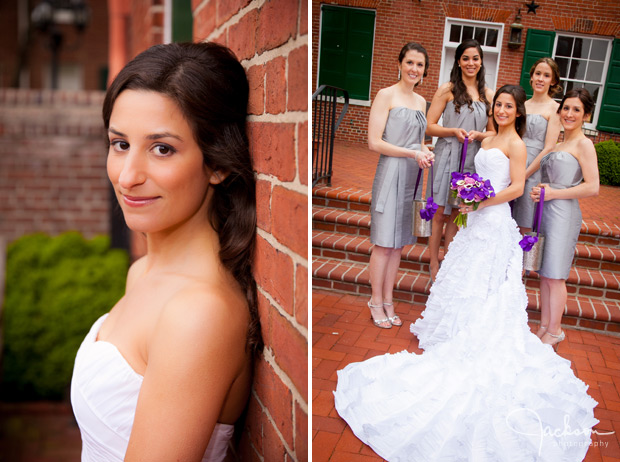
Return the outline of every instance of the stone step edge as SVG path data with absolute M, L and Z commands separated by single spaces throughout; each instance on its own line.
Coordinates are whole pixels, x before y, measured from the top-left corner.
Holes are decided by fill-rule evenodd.
M 312 229 L 312 247 L 324 247 L 323 243 L 325 239 L 318 240 L 323 234 L 328 238 L 330 236 L 336 236 L 336 240 L 331 243 L 330 249 L 348 252 L 354 252 L 369 255 L 372 245 L 368 237 L 323 230 Z M 582 242 L 578 242 L 575 250 L 575 254 L 574 258 L 614 264 L 620 265 L 620 249 L 594 244 L 585 244 Z M 426 243 L 419 243 L 411 245 L 405 246 L 403 250 L 403 259 L 411 261 L 422 261 L 426 263 L 430 262 L 430 257 L 424 255 L 428 247 Z M 589 266 L 581 263 L 580 267 L 587 267 Z M 604 270 L 615 272 L 615 269 L 606 269 Z M 589 267 L 593 269 L 598 268 Z
M 358 286 L 357 290 L 350 290 L 354 293 L 363 293 L 370 294 L 370 283 L 367 265 L 354 264 L 347 262 L 336 262 L 323 258 L 313 258 L 312 270 L 313 286 L 317 288 L 332 288 L 336 289 L 354 286 Z M 605 299 L 597 299 L 587 296 L 569 294 L 564 314 L 571 316 L 583 317 L 599 321 L 620 323 L 620 301 Z M 426 274 L 399 270 L 394 291 L 394 299 L 408 301 L 425 302 L 430 290 L 430 277 Z M 539 290 L 534 288 L 526 287 L 526 291 L 528 295 L 528 309 L 538 310 Z M 327 281 L 328 284 L 318 283 L 318 281 Z
M 329 199 L 333 199 L 351 202 L 358 202 L 363 204 L 370 205 L 371 192 L 356 189 L 339 187 L 315 187 L 313 190 L 313 196 Z M 592 220 L 583 220 L 581 227 L 581 234 L 587 234 L 608 237 L 620 239 L 620 226 L 614 224 L 610 225 L 606 223 Z M 358 211 L 361 213 L 369 214 L 369 212 Z M 313 210 L 316 207 L 322 206 L 313 206 Z

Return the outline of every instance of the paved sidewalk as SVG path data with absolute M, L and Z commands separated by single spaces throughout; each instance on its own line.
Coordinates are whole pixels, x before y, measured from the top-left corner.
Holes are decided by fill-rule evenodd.
M 80 433 L 69 404 L 56 402 L 36 402 L 34 403 L 0 403 L 0 462 L 79 462 L 81 457 L 81 440 Z
M 336 372 L 352 362 L 361 361 L 380 354 L 400 352 L 405 349 L 410 352 L 421 353 L 417 340 L 409 331 L 409 324 L 420 316 L 424 305 L 410 305 L 403 302 L 396 302 L 395 310 L 403 320 L 403 326 L 387 330 L 374 327 L 371 323 L 365 297 L 314 289 L 312 299 L 312 342 L 312 442 L 314 462 L 370 462 L 382 460 L 370 448 L 359 441 L 336 412 L 332 393 L 335 389 L 337 377 Z M 599 404 L 595 409 L 595 417 L 601 422 L 594 428 L 601 433 L 615 432 L 610 435 L 592 435 L 593 442 L 584 461 L 620 461 L 620 338 L 602 334 L 565 329 L 567 339 L 560 344 L 557 354 L 571 361 L 573 370 L 579 378 L 589 385 L 589 393 Z
M 348 142 L 336 141 L 334 150 L 332 186 L 345 186 L 370 191 L 371 189 L 377 162 L 379 158 L 379 154 L 369 150 L 365 144 L 356 144 Z M 610 225 L 615 224 L 620 226 L 620 187 L 600 186 L 599 196 L 579 200 L 583 219 L 606 222 Z

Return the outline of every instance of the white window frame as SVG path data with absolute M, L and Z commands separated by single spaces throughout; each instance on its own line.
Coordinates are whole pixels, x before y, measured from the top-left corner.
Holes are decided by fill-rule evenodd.
M 598 118 L 603 99 L 608 68 L 610 62 L 613 45 L 613 37 L 600 36 L 565 32 L 556 31 L 555 36 L 552 54 L 552 58 L 556 60 L 556 51 L 559 38 L 562 37 L 583 38 L 601 40 L 607 42 L 607 49 L 600 82 L 570 79 L 572 81 L 574 81 L 600 85 L 600 89 L 596 100 L 594 113 L 592 114 L 590 122 L 584 123 L 584 128 L 590 130 L 596 130 L 596 126 L 598 122 Z M 559 103 L 562 99 L 557 99 Z
M 481 44 L 482 49 L 486 60 L 489 54 L 497 56 L 497 64 L 493 82 L 486 81 L 486 86 L 493 90 L 497 87 L 498 73 L 501 61 L 501 54 L 505 24 L 485 21 L 479 21 L 457 18 L 446 17 L 445 22 L 442 49 L 442 53 L 440 75 L 438 86 L 450 80 L 450 73 L 452 68 L 453 62 L 446 62 L 447 49 L 454 50 L 458 47 L 459 43 L 454 43 L 449 41 L 451 25 L 455 25 L 479 27 L 484 27 L 488 29 L 498 29 L 497 43 L 495 47 L 491 47 Z
M 369 9 L 375 11 L 375 17 L 373 33 L 373 42 L 372 46 L 373 54 L 373 60 L 370 71 L 369 92 L 368 100 L 349 99 L 349 105 L 370 107 L 372 103 L 372 82 L 375 52 L 376 34 L 377 20 L 378 14 L 376 9 L 371 8 Z M 319 17 L 319 38 L 317 58 L 317 72 L 316 76 L 317 82 L 317 86 L 314 90 L 318 89 L 318 76 L 320 72 L 320 56 L 322 33 L 322 27 L 323 11 L 321 7 Z M 370 8 L 360 8 L 352 6 L 335 4 L 330 6 L 338 6 L 344 8 L 357 9 L 366 11 Z M 343 104 L 345 101 L 343 97 L 337 97 L 337 102 Z

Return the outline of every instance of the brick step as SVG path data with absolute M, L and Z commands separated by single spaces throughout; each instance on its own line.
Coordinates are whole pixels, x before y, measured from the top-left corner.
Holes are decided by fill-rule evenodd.
M 334 260 L 327 258 L 314 256 L 312 267 L 313 287 L 337 291 L 370 296 L 370 290 L 368 264 L 341 260 Z M 589 296 L 577 294 L 568 294 L 567 303 L 564 313 L 563 324 L 582 328 L 593 329 L 612 333 L 620 333 L 620 301 L 607 299 L 595 299 Z M 422 273 L 415 271 L 400 269 L 397 275 L 394 293 L 394 299 L 400 301 L 424 304 L 427 299 L 430 288 L 430 279 L 427 273 Z M 528 298 L 528 311 L 532 319 L 537 319 L 539 315 L 539 292 L 537 288 L 533 288 L 526 284 L 526 290 Z
M 325 230 L 335 230 L 334 226 L 338 225 L 340 231 L 347 229 L 353 234 L 362 235 L 369 235 L 370 221 L 370 208 L 371 192 L 344 187 L 332 187 L 318 186 L 313 189 L 313 227 Z M 583 221 L 578 241 L 585 244 L 592 244 L 613 249 L 620 250 L 620 226 L 589 220 Z M 350 212 L 355 216 L 347 224 L 347 216 L 338 214 L 338 221 L 333 221 L 334 211 L 339 209 L 341 211 Z M 330 221 L 322 222 L 326 215 L 330 216 Z M 342 227 L 344 223 L 348 228 Z M 322 208 L 326 211 L 319 212 Z
M 350 258 L 354 261 L 368 261 L 372 244 L 367 240 L 370 234 L 369 217 L 361 213 L 332 209 L 313 207 L 313 247 L 319 248 L 324 246 L 317 240 L 324 239 L 328 248 L 345 252 L 348 254 L 339 258 Z M 605 272 L 614 273 L 617 281 L 620 281 L 620 248 L 580 242 L 576 246 L 573 266 L 575 267 Z M 403 253 L 408 255 L 412 252 L 417 257 L 413 260 L 428 263 L 430 258 L 427 248 L 428 238 L 419 238 L 413 249 L 409 246 L 405 247 Z M 423 269 L 418 267 L 411 267 L 411 269 Z M 326 256 L 333 257 L 329 252 Z M 406 262 L 409 258 L 402 258 Z

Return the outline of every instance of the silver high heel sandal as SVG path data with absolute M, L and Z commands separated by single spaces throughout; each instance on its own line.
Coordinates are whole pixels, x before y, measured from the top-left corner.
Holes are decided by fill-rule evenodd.
M 385 316 L 385 312 L 383 312 L 383 306 L 381 305 L 372 305 L 370 299 L 367 304 L 368 306 L 371 311 L 371 319 L 374 325 L 379 328 L 385 329 L 389 329 L 392 327 L 392 323 L 391 323 L 389 318 L 387 316 L 385 319 L 377 320 L 372 316 L 372 309 L 381 309 Z M 390 325 L 381 325 L 384 324 L 387 323 Z
M 565 339 L 565 334 L 561 329 L 560 334 L 553 334 L 550 332 L 546 332 L 546 334 L 547 334 L 556 339 L 557 339 L 557 341 L 551 344 L 550 344 L 556 352 L 559 345 L 559 343 Z
M 541 340 L 542 338 L 547 331 L 548 326 L 544 325 L 540 325 L 540 326 L 536 334 Z
M 387 318 L 390 322 L 392 325 L 397 327 L 402 325 L 402 321 L 398 315 L 394 314 L 392 317 L 388 316 Z M 389 306 L 393 307 L 393 303 L 391 302 L 384 302 L 383 304 L 384 310 L 386 306 L 391 307 Z M 385 310 L 387 316 L 387 309 L 386 311 Z

